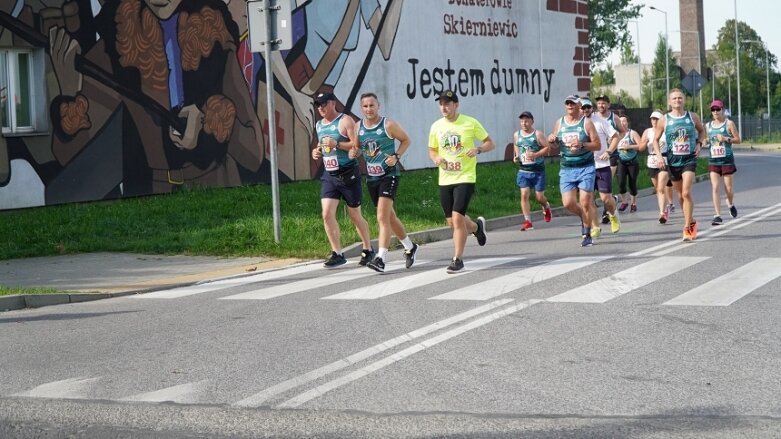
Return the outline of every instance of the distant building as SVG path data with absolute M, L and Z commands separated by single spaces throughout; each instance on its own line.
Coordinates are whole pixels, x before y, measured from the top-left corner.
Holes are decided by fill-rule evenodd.
M 635 99 L 640 99 L 642 81 L 647 72 L 651 70 L 652 64 L 641 63 L 640 65 L 636 64 L 619 65 L 613 66 L 615 80 L 615 84 L 607 87 L 610 93 L 615 95 L 619 94 L 620 90 L 624 90 L 629 96 Z

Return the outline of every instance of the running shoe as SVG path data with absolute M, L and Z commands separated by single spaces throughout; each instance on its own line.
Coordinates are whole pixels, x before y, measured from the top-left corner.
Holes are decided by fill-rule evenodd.
M 363 249 L 361 253 L 361 258 L 359 262 L 359 265 L 364 266 L 366 266 L 369 262 L 373 260 L 375 256 L 375 252 L 371 249 Z
M 601 220 L 602 224 L 607 224 L 609 223 L 609 219 L 608 214 L 606 210 L 604 210 L 602 216 Z
M 601 232 L 602 232 L 600 227 L 594 227 L 591 229 L 590 236 L 592 238 L 596 238 L 600 236 L 601 236 Z
M 330 256 L 322 265 L 326 268 L 335 268 L 342 265 L 346 264 L 346 260 L 342 254 L 338 254 L 333 250 Z
M 483 247 L 486 243 L 487 237 L 485 231 L 485 221 L 484 217 L 478 217 L 476 222 L 477 224 L 477 229 L 474 233 L 474 235 L 477 239 L 479 245 Z
M 414 243 L 413 242 L 413 246 L 411 249 L 407 250 L 404 252 L 406 263 L 406 268 L 408 269 L 412 267 L 414 263 L 416 258 L 416 254 L 418 250 L 418 245 Z
M 543 211 L 544 219 L 545 222 L 550 222 L 552 218 L 552 212 L 550 208 L 549 207 L 545 207 Z
M 629 206 L 628 203 L 621 203 L 618 209 L 619 212 L 624 212 L 627 208 Z
M 734 206 L 730 206 L 729 210 L 732 218 L 736 218 L 738 215 L 738 211 L 736 207 L 736 206 L 732 205 Z
M 529 220 L 524 220 L 523 224 L 521 226 L 520 230 L 523 231 L 531 230 L 534 228 L 532 222 Z
M 723 222 L 722 218 L 719 216 L 714 216 L 713 220 L 712 221 L 712 225 L 715 226 L 721 225 Z
M 618 215 L 611 215 L 610 218 L 611 232 L 615 234 L 619 232 L 620 228 L 620 221 L 618 217 Z
M 583 238 L 581 245 L 583 247 L 589 247 L 593 245 L 593 241 L 592 236 L 588 235 L 585 235 Z M 593 229 L 592 232 L 593 234 Z
M 696 239 L 697 235 L 697 222 L 695 221 L 693 221 L 690 225 L 689 227 L 692 240 L 692 241 Z
M 675 207 L 673 203 L 669 203 L 667 207 L 668 212 L 673 212 L 675 209 Z
M 446 272 L 451 274 L 456 273 L 460 271 L 464 268 L 464 264 L 462 260 L 454 257 L 451 262 L 449 266 L 447 267 Z
M 683 229 L 683 238 L 682 236 L 683 241 L 688 242 L 694 241 L 693 240 L 689 226 Z
M 637 205 L 635 204 L 631 204 L 630 209 L 630 213 L 634 213 L 637 212 Z
M 374 259 L 366 264 L 367 267 L 375 271 L 382 273 L 385 271 L 385 265 L 383 259 L 379 257 L 375 257 Z

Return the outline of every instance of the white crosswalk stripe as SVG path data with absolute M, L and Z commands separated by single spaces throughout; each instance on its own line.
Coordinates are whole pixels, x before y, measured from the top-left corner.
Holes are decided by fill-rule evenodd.
M 655 281 L 692 266 L 709 258 L 705 257 L 677 257 L 667 256 L 640 264 L 610 276 L 562 293 L 547 299 L 551 302 L 603 303 Z
M 378 273 L 365 267 L 361 267 L 360 269 L 348 270 L 339 269 L 336 273 L 279 285 L 271 286 L 264 288 L 257 289 L 221 298 L 221 300 L 266 300 L 317 288 L 355 280 L 371 276 L 377 276 Z M 403 261 L 392 261 L 386 267 L 386 273 L 397 271 L 403 268 L 406 262 Z M 423 265 L 430 261 L 417 261 L 415 265 Z
M 307 264 L 297 265 L 278 270 L 269 271 L 250 276 L 236 277 L 171 289 L 157 291 L 138 295 L 128 296 L 135 299 L 171 299 L 220 290 L 236 286 L 277 279 L 310 272 L 318 270 L 323 270 L 322 264 L 317 263 L 313 264 Z
M 365 300 L 376 299 L 401 292 L 453 278 L 467 273 L 485 269 L 523 259 L 524 258 L 489 258 L 470 260 L 462 272 L 453 274 L 447 273 L 445 269 L 441 267 L 435 269 L 398 279 L 393 279 L 379 284 L 361 287 L 345 292 L 322 298 L 332 300 Z
M 523 287 L 549 279 L 593 264 L 610 258 L 613 256 L 596 256 L 594 257 L 571 257 L 553 261 L 542 265 L 528 268 L 474 285 L 467 286 L 460 289 L 429 298 L 433 300 L 486 300 L 500 296 Z
M 664 305 L 717 306 L 728 306 L 758 288 L 781 276 L 781 258 L 760 258 L 686 292 L 664 303 Z

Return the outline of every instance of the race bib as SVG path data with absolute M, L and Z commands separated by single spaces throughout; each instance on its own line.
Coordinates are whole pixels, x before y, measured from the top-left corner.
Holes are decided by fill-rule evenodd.
M 691 150 L 689 142 L 674 142 L 672 146 L 672 151 L 673 155 L 691 155 Z
M 710 149 L 710 154 L 711 158 L 722 158 L 726 157 L 726 147 L 723 145 L 719 144 L 717 145 L 712 145 Z
M 380 164 L 368 164 L 367 162 L 367 174 L 370 176 L 374 177 L 378 177 L 384 175 L 385 173 L 384 167 Z
M 657 156 L 654 154 L 652 154 L 648 156 L 647 165 L 647 167 L 652 168 L 658 168 Z
M 531 159 L 530 160 L 530 155 L 528 153 L 524 153 L 522 154 L 521 155 L 521 164 L 524 165 L 531 165 L 535 164 L 535 160 Z
M 339 170 L 339 165 L 338 158 L 335 156 L 329 156 L 327 157 L 323 157 L 323 161 L 324 165 L 326 171 L 330 172 L 334 172 Z
M 443 167 L 444 170 L 449 171 L 458 172 L 462 170 L 462 165 L 461 161 L 448 161 L 446 167 Z
M 575 134 L 568 134 L 564 135 L 562 139 L 565 146 L 570 147 L 570 145 L 572 145 L 577 146 L 579 142 L 579 136 L 576 132 Z

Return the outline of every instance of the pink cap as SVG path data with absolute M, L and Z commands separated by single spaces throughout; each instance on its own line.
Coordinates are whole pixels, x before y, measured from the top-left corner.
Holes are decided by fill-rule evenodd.
M 710 106 L 711 108 L 713 107 L 724 108 L 723 102 L 719 100 L 715 100 L 711 102 Z

